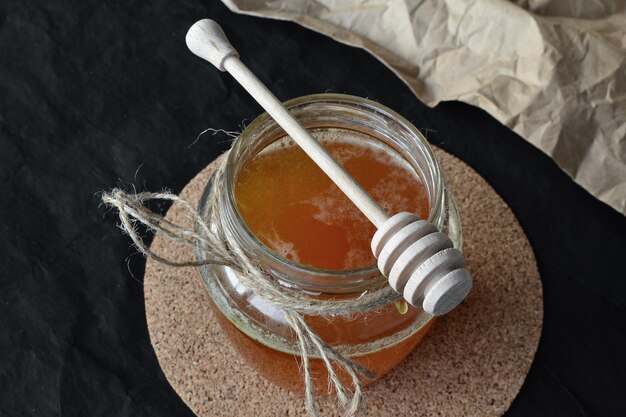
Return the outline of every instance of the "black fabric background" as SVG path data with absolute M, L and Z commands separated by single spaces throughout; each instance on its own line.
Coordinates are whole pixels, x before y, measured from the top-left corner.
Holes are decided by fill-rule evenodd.
M 142 279 L 145 262 L 116 227 L 116 216 L 99 206 L 98 191 L 122 184 L 152 191 L 169 188 L 176 192 L 229 145 L 227 137 L 205 135 L 194 143 L 197 134 L 208 127 L 236 130 L 260 113 L 260 107 L 226 74 L 220 73 L 188 52 L 183 39 L 188 27 L 199 18 L 211 17 L 219 21 L 247 63 L 281 100 L 323 91 L 342 92 L 369 97 L 397 110 L 427 132 L 430 141 L 464 160 L 489 181 L 518 217 L 534 248 L 544 284 L 545 321 L 538 352 L 528 377 L 507 416 L 626 416 L 626 271 L 626 218 L 594 199 L 559 170 L 551 160 L 482 111 L 460 103 L 443 103 L 432 110 L 421 104 L 395 76 L 373 57 L 292 24 L 235 15 L 217 1 L 3 1 L 0 5 L 0 416 L 193 416 L 165 380 L 149 341 L 144 313 Z M 167 206 L 152 206 L 163 213 Z

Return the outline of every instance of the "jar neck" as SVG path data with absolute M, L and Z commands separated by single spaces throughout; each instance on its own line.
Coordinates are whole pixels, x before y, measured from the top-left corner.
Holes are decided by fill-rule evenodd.
M 247 254 L 285 286 L 297 288 L 315 295 L 342 296 L 358 295 L 365 291 L 377 289 L 386 284 L 386 278 L 381 275 L 376 265 L 350 270 L 325 270 L 302 265 L 282 257 L 263 244 L 248 227 L 240 214 L 235 197 L 235 186 L 238 175 L 246 164 L 267 146 L 284 137 L 285 133 L 267 113 L 263 113 L 246 128 L 235 142 L 229 154 L 224 172 L 221 203 L 223 216 L 221 225 L 232 231 L 237 242 Z M 438 163 L 425 138 L 411 123 L 395 112 L 377 103 L 358 97 L 336 94 L 320 94 L 296 98 L 284 104 L 306 129 L 325 128 L 334 128 L 358 131 L 384 143 L 395 151 L 414 169 L 426 188 L 429 200 L 429 220 L 441 230 L 445 225 L 445 195 L 443 182 Z

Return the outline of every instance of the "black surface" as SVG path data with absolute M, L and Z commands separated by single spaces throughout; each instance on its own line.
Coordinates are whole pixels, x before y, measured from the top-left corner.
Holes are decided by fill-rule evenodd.
M 198 133 L 208 127 L 236 130 L 261 110 L 228 76 L 214 70 L 187 51 L 183 35 L 193 22 L 206 16 L 219 20 L 246 62 L 281 100 L 323 91 L 343 92 L 372 98 L 399 111 L 428 133 L 429 140 L 467 162 L 492 184 L 514 211 L 532 243 L 539 264 L 545 292 L 545 322 L 538 352 L 527 380 L 507 416 L 626 416 L 626 271 L 626 218 L 591 197 L 559 170 L 551 160 L 482 111 L 460 103 L 444 103 L 431 110 L 422 104 L 381 64 L 361 50 L 349 48 L 290 23 L 233 15 L 220 2 L 122 1 L 15 1 L 0 2 L 0 416 L 193 416 L 165 380 L 149 342 L 144 313 L 142 279 L 145 262 L 116 227 L 116 216 L 99 206 L 97 192 L 122 182 L 153 191 L 167 187 L 177 192 L 229 144 L 225 136 L 204 136 L 192 145 Z

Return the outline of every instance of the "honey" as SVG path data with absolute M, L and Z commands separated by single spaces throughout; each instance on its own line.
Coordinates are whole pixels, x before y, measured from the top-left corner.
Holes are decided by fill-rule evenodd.
M 302 361 L 299 356 L 272 348 L 244 334 L 229 321 L 212 305 L 216 317 L 221 328 L 229 338 L 240 355 L 264 377 L 274 384 L 286 390 L 302 392 L 304 385 L 302 373 Z M 351 358 L 355 362 L 359 363 L 373 372 L 377 379 L 384 375 L 400 363 L 417 345 L 427 333 L 434 321 L 430 320 L 414 334 L 400 342 L 389 347 Z M 328 373 L 322 359 L 310 359 L 310 367 L 316 394 L 323 394 L 328 393 Z M 317 317 L 312 326 L 323 339 L 325 326 L 319 321 L 327 319 Z M 379 321 L 388 322 L 394 320 L 396 312 L 386 311 L 380 316 Z M 332 327 L 336 330 L 344 330 L 350 327 L 351 322 L 343 320 Z M 339 369 L 338 373 L 340 378 L 349 386 L 350 380 L 343 370 Z M 374 381 L 361 378 L 365 387 Z M 309 316 L 307 321 L 311 324 Z
M 235 187 L 236 202 L 241 215 L 253 234 L 272 250 L 294 262 L 320 269 L 344 270 L 361 268 L 373 264 L 375 260 L 370 248 L 371 239 L 376 229 L 356 207 L 304 152 L 290 140 L 282 140 L 265 150 L 250 161 L 239 174 Z M 388 213 L 413 212 L 427 219 L 429 205 L 427 191 L 416 174 L 405 161 L 390 148 L 358 132 L 322 129 L 312 132 L 329 152 L 372 196 Z

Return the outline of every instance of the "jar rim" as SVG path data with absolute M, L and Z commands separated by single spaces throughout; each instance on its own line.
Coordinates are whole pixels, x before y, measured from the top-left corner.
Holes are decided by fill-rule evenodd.
M 246 238 L 254 242 L 255 249 L 259 249 L 274 262 L 285 264 L 296 273 L 306 274 L 312 274 L 318 277 L 333 278 L 342 277 L 341 286 L 350 286 L 349 278 L 362 278 L 366 276 L 371 277 L 357 282 L 355 286 L 360 287 L 365 283 L 367 288 L 378 287 L 386 283 L 386 278 L 379 272 L 376 264 L 359 268 L 342 270 L 317 268 L 297 263 L 279 255 L 268 247 L 250 230 L 238 208 L 235 196 L 235 175 L 234 168 L 246 138 L 266 123 L 273 120 L 267 112 L 263 112 L 252 121 L 242 132 L 234 144 L 228 156 L 224 173 L 226 199 L 238 224 L 244 232 Z M 444 212 L 443 202 L 444 194 L 443 180 L 438 160 L 424 136 L 412 123 L 395 111 L 381 104 L 369 99 L 352 95 L 333 93 L 322 93 L 298 97 L 282 103 L 287 109 L 305 105 L 325 103 L 359 107 L 391 119 L 403 129 L 410 133 L 411 139 L 415 140 L 433 172 L 433 190 L 433 194 L 429 196 L 430 207 L 428 220 L 438 225 L 442 224 Z M 308 286 L 308 283 L 289 280 L 291 284 Z

